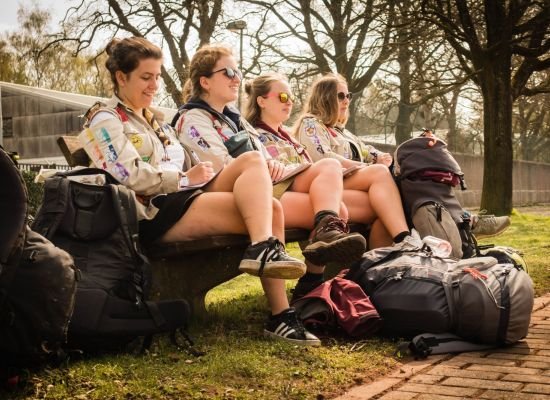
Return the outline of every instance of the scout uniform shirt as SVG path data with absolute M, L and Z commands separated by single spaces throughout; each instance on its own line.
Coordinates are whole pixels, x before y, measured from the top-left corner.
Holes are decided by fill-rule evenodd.
M 185 154 L 170 126 L 162 122 L 162 114 L 152 109 L 144 109 L 144 117 L 150 122 L 149 124 L 124 105 L 120 99 L 114 96 L 104 104 L 96 103 L 86 114 L 85 129 L 77 136 L 95 166 L 105 170 L 121 183 L 135 191 L 137 195 L 146 197 L 180 191 L 180 180 L 183 175 L 183 166 Z M 138 219 L 152 219 L 159 210 L 150 202 L 146 202 L 147 206 L 138 201 Z

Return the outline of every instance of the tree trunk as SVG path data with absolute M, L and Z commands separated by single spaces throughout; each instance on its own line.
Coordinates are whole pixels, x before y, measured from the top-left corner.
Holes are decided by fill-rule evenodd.
M 486 63 L 480 79 L 484 105 L 484 171 L 482 195 L 480 209 L 486 209 L 490 214 L 501 215 L 509 215 L 512 210 L 512 199 L 513 193 L 512 170 L 513 151 L 512 142 L 512 99 L 510 83 L 511 79 L 510 57 L 503 56 L 500 62 Z
M 410 138 L 412 129 L 411 116 L 413 109 L 411 106 L 411 71 L 410 73 L 411 54 L 408 41 L 409 36 L 405 24 L 397 30 L 398 43 L 397 52 L 397 59 L 399 66 L 399 71 L 398 73 L 400 97 L 398 107 L 398 114 L 395 125 L 396 126 L 395 137 L 397 146 Z

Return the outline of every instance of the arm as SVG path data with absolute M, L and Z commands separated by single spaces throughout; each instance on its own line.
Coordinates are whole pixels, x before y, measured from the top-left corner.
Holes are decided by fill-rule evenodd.
M 127 186 L 140 195 L 152 195 L 178 191 L 181 174 L 176 171 L 164 171 L 144 161 L 124 132 L 122 122 L 114 116 L 110 118 L 102 118 L 98 123 L 92 120 L 91 127 L 84 130 L 78 137 L 88 155 L 96 167 L 106 170 L 121 183 Z
M 214 127 L 213 123 L 207 111 L 196 109 L 192 109 L 180 116 L 176 124 L 176 131 L 179 141 L 193 153 L 202 161 L 211 161 L 215 173 L 220 170 L 233 159 L 227 150 L 222 139 Z

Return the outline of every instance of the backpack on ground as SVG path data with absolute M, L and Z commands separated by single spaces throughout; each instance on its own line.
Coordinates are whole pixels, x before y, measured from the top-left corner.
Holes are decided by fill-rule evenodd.
M 91 351 L 121 349 L 138 337 L 145 336 L 144 347 L 149 347 L 153 333 L 174 332 L 186 325 L 190 316 L 189 306 L 185 300 L 175 300 L 155 302 L 146 300 L 151 281 L 151 271 L 149 262 L 140 249 L 138 238 L 138 224 L 134 193 L 123 185 L 119 185 L 114 178 L 103 170 L 89 168 L 63 173 L 58 173 L 45 181 L 44 200 L 32 227 L 73 256 L 80 273 L 73 316 L 69 328 L 69 347 Z
M 76 288 L 74 263 L 69 254 L 54 245 L 42 236 L 30 230 L 26 224 L 27 214 L 27 193 L 22 176 L 8 154 L 0 146 L 0 236 L 0 368 L 30 366 L 50 361 L 56 362 L 62 359 L 62 349 L 66 345 L 68 324 L 72 313 Z
M 364 337 L 374 334 L 380 326 L 380 317 L 368 297 L 358 284 L 343 277 L 345 271 L 338 276 L 325 282 L 292 304 L 305 326 L 313 330 L 326 330 L 331 331 L 342 330 L 351 337 Z
M 363 260 L 352 267 L 346 277 L 359 283 L 368 295 L 382 318 L 382 333 L 392 336 L 410 338 L 426 332 L 433 334 L 452 333 L 467 341 L 496 346 L 513 344 L 527 335 L 534 298 L 533 284 L 526 272 L 512 264 L 500 264 L 494 257 L 477 257 L 458 261 L 434 257 L 426 246 L 421 248 L 407 241 L 391 247 L 381 248 L 365 253 Z
M 470 229 L 470 215 L 463 210 L 452 189 L 460 185 L 462 191 L 466 189 L 464 176 L 459 165 L 448 150 L 446 143 L 439 139 L 426 137 L 417 137 L 403 143 L 397 147 L 394 158 L 395 162 L 394 171 L 402 199 L 405 213 L 409 225 L 417 230 L 422 238 L 430 235 L 449 241 L 453 248 L 452 257 L 458 259 L 479 256 L 476 240 Z

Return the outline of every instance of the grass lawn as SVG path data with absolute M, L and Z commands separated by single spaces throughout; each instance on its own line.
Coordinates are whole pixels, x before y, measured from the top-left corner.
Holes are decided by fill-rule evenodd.
M 208 323 L 192 326 L 191 332 L 200 349 L 207 351 L 205 356 L 196 358 L 177 351 L 163 338 L 156 341 L 150 353 L 144 356 L 126 355 L 111 355 L 69 362 L 65 367 L 29 373 L 26 385 L 16 391 L 0 393 L 0 398 L 21 399 L 275 399 L 323 399 L 333 397 L 354 385 L 371 381 L 396 367 L 400 361 L 394 357 L 395 343 L 376 338 L 360 341 L 326 339 L 320 348 L 304 348 L 263 339 L 261 334 L 267 308 L 258 279 L 248 276 L 241 276 L 209 292 L 207 300 L 211 318 Z M 486 240 L 481 242 L 512 246 L 523 251 L 538 295 L 550 292 L 550 218 L 514 212 L 512 225 L 506 233 L 493 240 Z M 288 282 L 288 288 L 292 287 L 295 282 Z

